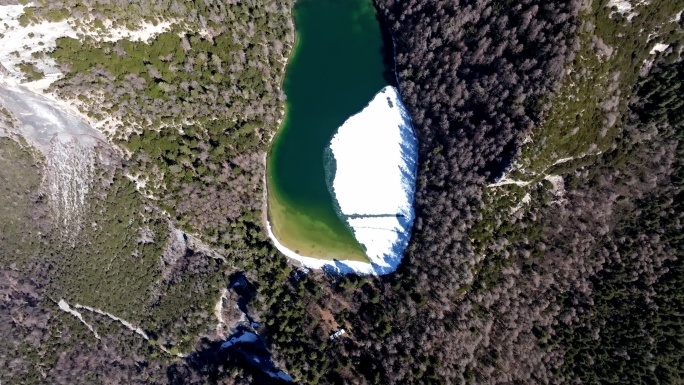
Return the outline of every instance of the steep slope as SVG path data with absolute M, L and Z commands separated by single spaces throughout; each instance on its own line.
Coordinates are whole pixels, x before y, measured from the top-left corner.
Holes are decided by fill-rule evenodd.
M 72 2 L 38 2 L 27 22 L 38 23 L 52 12 L 98 15 L 119 24 L 169 21 L 176 15 L 185 19 L 148 42 L 60 39 L 49 54 L 65 77 L 53 83 L 54 92 L 75 104 L 120 148 L 125 160 L 107 167 L 97 162 L 86 217 L 93 224 L 73 249 L 59 245 L 46 197 L 39 194 L 42 159 L 14 141 L 12 113 L 3 112 L 0 150 L 0 173 L 6 193 L 1 199 L 12 211 L 0 225 L 1 331 L 11 343 L 0 346 L 1 381 L 72 383 L 75 377 L 133 383 L 249 383 L 252 377 L 233 360 L 210 361 L 228 326 L 216 329 L 215 308 L 222 314 L 237 304 L 224 300 L 228 275 L 240 269 L 256 289 L 249 309 L 259 335 L 269 341 L 273 362 L 300 383 L 358 383 L 362 384 L 461 383 L 681 382 L 681 232 L 682 220 L 681 81 L 682 1 L 599 2 L 382 0 L 376 1 L 395 43 L 399 87 L 419 138 L 415 231 L 398 271 L 383 277 L 336 276 L 299 271 L 273 248 L 260 225 L 264 147 L 280 116 L 279 81 L 293 36 L 288 3 L 249 1 L 237 3 L 159 1 L 115 8 L 100 0 L 72 7 Z M 85 310 L 87 305 L 142 329 L 148 342 L 108 316 Z M 172 228 L 176 226 L 206 241 L 210 247 L 198 248 Z M 82 314 L 83 321 L 59 308 L 60 298 Z M 191 352 L 189 359 L 173 362 L 172 354 Z

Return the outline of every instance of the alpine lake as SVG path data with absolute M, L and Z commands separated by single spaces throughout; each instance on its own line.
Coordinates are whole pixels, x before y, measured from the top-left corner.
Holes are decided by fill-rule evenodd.
M 268 219 L 274 235 L 282 245 L 300 255 L 327 260 L 369 261 L 363 247 L 355 238 L 351 230 L 338 214 L 335 199 L 330 190 L 330 176 L 335 167 L 333 158 L 326 151 L 335 132 L 348 118 L 362 110 L 379 90 L 388 85 L 394 74 L 385 54 L 387 50 L 376 10 L 371 0 L 297 0 L 293 10 L 296 32 L 296 41 L 288 62 L 283 87 L 286 98 L 285 117 L 273 140 L 267 158 Z

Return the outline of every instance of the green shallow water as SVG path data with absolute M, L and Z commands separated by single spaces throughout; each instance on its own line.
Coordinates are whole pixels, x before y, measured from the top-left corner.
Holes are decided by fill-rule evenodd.
M 284 91 L 287 96 L 285 119 L 273 141 L 267 164 L 269 219 L 275 235 L 282 244 L 302 255 L 325 259 L 346 259 L 367 261 L 363 248 L 355 239 L 351 231 L 336 213 L 333 199 L 326 184 L 324 153 L 334 133 L 349 117 L 361 111 L 387 83 L 384 76 L 387 69 L 383 60 L 383 41 L 380 26 L 371 0 L 298 0 L 293 10 L 297 36 L 297 41 L 289 61 L 284 80 Z

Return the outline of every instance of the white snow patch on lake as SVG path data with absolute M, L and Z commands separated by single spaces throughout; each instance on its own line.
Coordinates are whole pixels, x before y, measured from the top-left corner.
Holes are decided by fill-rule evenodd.
M 376 274 L 386 274 L 396 270 L 409 240 L 414 218 L 413 204 L 417 163 L 417 140 L 414 134 L 409 116 L 395 87 L 387 86 L 378 93 L 364 110 L 348 119 L 339 129 L 331 141 L 330 148 L 334 161 L 329 172 L 333 175 L 331 190 L 338 205 L 339 213 L 351 228 L 355 237 L 364 248 Z

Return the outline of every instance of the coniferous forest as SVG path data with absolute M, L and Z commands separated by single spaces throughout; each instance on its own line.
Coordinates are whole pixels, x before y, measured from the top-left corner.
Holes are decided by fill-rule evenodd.
M 275 367 L 302 384 L 684 384 L 684 123 L 683 0 L 622 1 L 576 0 L 374 0 L 396 70 L 398 85 L 420 143 L 413 235 L 398 271 L 384 276 L 341 275 L 302 268 L 275 250 L 264 229 L 264 158 L 284 114 L 283 78 L 288 56 L 296 42 L 291 0 L 162 0 L 134 2 L 102 0 L 7 1 L 0 8 L 23 5 L 20 28 L 78 19 L 79 36 L 62 37 L 19 66 L 28 85 L 45 77 L 40 62 L 50 59 L 62 75 L 45 92 L 70 103 L 104 134 L 90 166 L 92 182 L 77 225 L 66 232 L 54 215 L 46 182 L 55 171 L 52 153 L 38 151 L 13 131 L 19 120 L 3 106 L 0 110 L 0 329 L 0 384 L 244 384 L 285 383 L 265 373 Z M 97 38 L 109 28 L 135 29 L 167 22 L 171 27 L 148 40 Z M 249 349 L 221 348 L 230 335 L 257 334 L 259 343 Z M 269 364 L 255 365 L 249 357 L 259 357 Z

